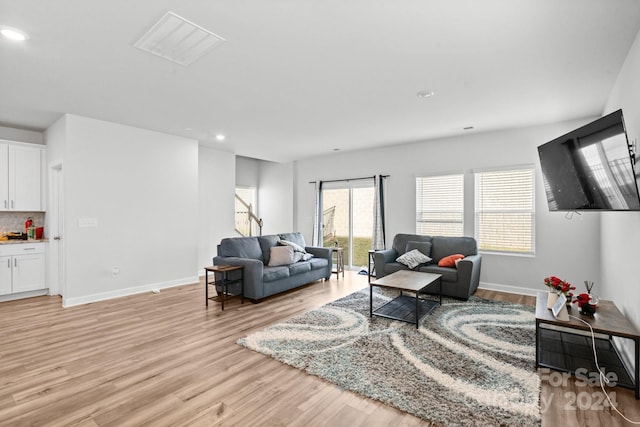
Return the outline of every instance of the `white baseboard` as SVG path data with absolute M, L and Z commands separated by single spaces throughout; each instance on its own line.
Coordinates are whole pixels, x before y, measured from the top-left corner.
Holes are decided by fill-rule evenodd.
M 66 308 L 68 307 L 107 300 L 122 297 L 148 292 L 159 291 L 157 290 L 174 287 L 188 284 L 197 283 L 199 280 L 197 276 L 187 278 L 164 282 L 149 284 L 141 286 L 122 289 L 79 297 L 69 298 L 63 297 L 62 306 Z
M 536 296 L 538 291 L 539 292 L 543 290 L 541 289 L 525 288 L 513 286 L 498 284 L 484 282 L 480 282 L 478 289 L 497 291 L 515 294 L 522 295 Z
M 0 302 L 9 301 L 26 298 L 38 296 L 47 295 L 48 291 L 46 288 L 41 290 L 31 291 L 13 294 L 0 295 Z

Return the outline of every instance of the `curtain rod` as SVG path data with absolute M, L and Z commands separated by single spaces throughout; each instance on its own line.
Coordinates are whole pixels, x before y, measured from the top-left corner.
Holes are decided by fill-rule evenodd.
M 341 179 L 331 180 L 325 180 L 321 181 L 324 183 L 331 182 L 350 181 L 359 180 L 371 179 L 375 179 L 376 175 L 372 176 L 356 178 Z M 391 175 L 379 175 L 383 178 L 387 178 Z M 319 181 L 310 181 L 309 184 L 314 184 L 318 182 Z

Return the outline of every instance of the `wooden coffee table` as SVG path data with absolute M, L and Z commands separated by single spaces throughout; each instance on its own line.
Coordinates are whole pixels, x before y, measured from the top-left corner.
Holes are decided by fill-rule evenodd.
M 437 274 L 411 271 L 405 270 L 401 270 L 376 280 L 369 283 L 370 287 L 370 318 L 374 315 L 415 324 L 418 329 L 420 319 L 431 311 L 442 302 L 442 288 L 441 275 Z M 392 289 L 396 289 L 400 291 L 400 295 L 391 301 L 373 311 L 373 287 L 375 286 Z M 423 299 L 419 298 L 419 294 L 425 291 L 426 288 L 435 284 L 439 283 L 439 301 Z M 414 292 L 415 296 L 404 295 L 403 291 Z

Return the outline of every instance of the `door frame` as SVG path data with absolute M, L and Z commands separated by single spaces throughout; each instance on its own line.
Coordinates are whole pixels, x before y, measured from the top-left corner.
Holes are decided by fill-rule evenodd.
M 63 235 L 64 233 L 64 193 L 63 168 L 61 163 L 50 166 L 49 175 L 49 197 L 47 221 L 47 237 L 49 241 L 48 260 L 48 271 L 47 278 L 49 295 L 59 295 L 63 297 L 63 306 L 66 293 L 65 260 L 65 255 Z

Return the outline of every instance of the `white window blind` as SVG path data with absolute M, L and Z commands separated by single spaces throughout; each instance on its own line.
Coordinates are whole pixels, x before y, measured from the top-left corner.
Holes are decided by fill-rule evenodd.
M 475 234 L 480 250 L 526 254 L 534 254 L 534 225 L 535 213 L 534 190 L 534 171 L 532 167 L 517 169 L 480 172 L 475 173 Z
M 452 236 L 463 236 L 464 200 L 464 174 L 459 174 L 416 177 L 416 234 L 425 235 Z

